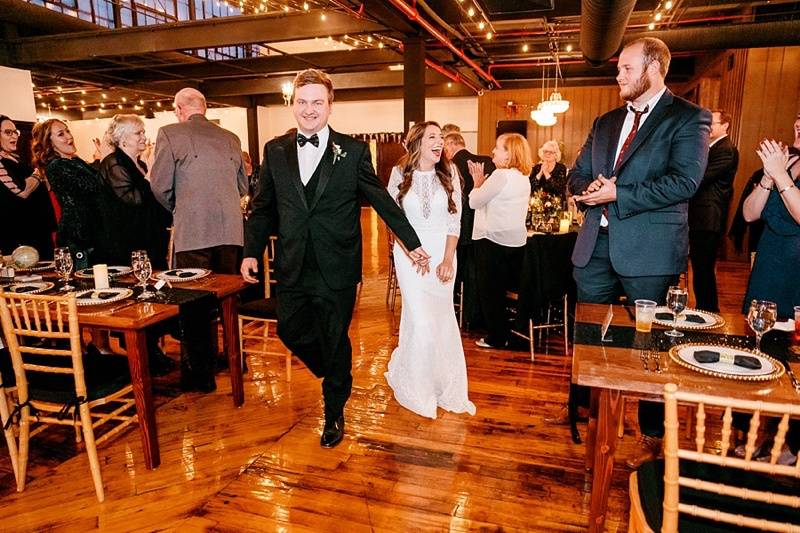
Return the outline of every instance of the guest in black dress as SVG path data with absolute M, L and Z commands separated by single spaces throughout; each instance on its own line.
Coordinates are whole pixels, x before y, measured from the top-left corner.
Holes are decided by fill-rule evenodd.
M 552 139 L 544 143 L 540 148 L 538 152 L 540 162 L 533 166 L 530 176 L 531 188 L 531 194 L 537 191 L 542 190 L 548 194 L 560 196 L 562 202 L 562 206 L 566 206 L 566 197 L 567 169 L 565 165 L 560 162 L 562 155 L 558 143 Z
M 59 223 L 56 238 L 58 246 L 68 246 L 73 256 L 76 270 L 104 261 L 104 254 L 99 237 L 99 220 L 98 213 L 102 213 L 102 181 L 96 170 L 77 156 L 74 140 L 66 124 L 56 119 L 50 119 L 33 126 L 33 151 L 34 163 L 39 169 L 43 168 L 61 209 L 61 219 Z
M 42 259 L 50 259 L 53 255 L 53 245 L 52 234 L 55 230 L 55 216 L 45 181 L 31 166 L 21 160 L 16 154 L 18 148 L 19 132 L 11 118 L 0 115 L 0 226 L 2 230 L 0 237 L 0 250 L 4 254 L 10 254 L 18 245 L 28 245 L 35 248 Z
M 154 269 L 167 269 L 168 228 L 172 220 L 172 215 L 157 202 L 146 179 L 147 167 L 140 157 L 146 148 L 145 126 L 142 120 L 135 115 L 115 115 L 106 133 L 108 143 L 115 148 L 114 152 L 105 157 L 100 164 L 100 174 L 105 185 L 105 197 L 101 238 L 107 261 L 112 264 L 128 264 L 132 250 L 146 250 Z

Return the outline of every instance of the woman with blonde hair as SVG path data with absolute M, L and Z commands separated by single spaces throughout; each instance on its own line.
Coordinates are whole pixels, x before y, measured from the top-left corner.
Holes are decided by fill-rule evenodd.
M 469 205 L 476 211 L 472 237 L 476 247 L 476 264 L 481 307 L 489 335 L 476 341 L 477 346 L 485 348 L 504 348 L 508 346 L 510 331 L 505 303 L 505 295 L 507 288 L 515 287 L 518 275 L 513 266 L 520 264 L 522 252 L 527 240 L 525 221 L 530 193 L 529 177 L 532 166 L 532 157 L 527 140 L 518 133 L 500 134 L 492 153 L 496 169 L 488 178 L 484 175 L 482 163 L 469 163 L 470 173 L 474 180 L 474 188 L 469 196 Z
M 398 345 L 393 353 L 385 376 L 398 402 L 406 408 L 422 416 L 436 419 L 439 406 L 450 412 L 475 414 L 475 406 L 468 399 L 466 366 L 460 334 L 453 307 L 453 293 L 456 264 L 455 254 L 460 230 L 461 193 L 459 176 L 453 165 L 445 163 L 442 158 L 444 140 L 441 130 L 436 122 L 421 122 L 411 128 L 406 139 L 406 153 L 392 170 L 388 191 L 402 209 L 430 256 L 430 264 L 435 265 L 435 275 L 426 275 L 426 268 L 416 266 L 399 243 L 395 241 L 394 258 L 399 286 L 403 297 Z
M 538 191 L 543 191 L 550 195 L 556 195 L 560 197 L 563 205 L 566 198 L 567 168 L 561 161 L 562 155 L 558 141 L 553 140 L 548 140 L 542 144 L 538 151 L 540 162 L 533 166 L 530 176 L 531 195 Z
M 105 157 L 100 164 L 100 174 L 103 180 L 107 198 L 102 227 L 104 233 L 103 242 L 107 254 L 106 261 L 117 264 L 127 264 L 133 250 L 146 250 L 154 268 L 163 269 L 167 267 L 168 228 L 171 224 L 171 214 L 157 202 L 146 179 L 147 165 L 140 159 L 147 147 L 144 123 L 138 116 L 131 114 L 119 114 L 114 116 L 106 132 L 105 141 L 115 148 L 113 152 Z

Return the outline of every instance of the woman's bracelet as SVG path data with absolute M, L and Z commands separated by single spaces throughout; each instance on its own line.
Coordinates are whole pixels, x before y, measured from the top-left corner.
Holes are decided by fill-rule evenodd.
M 760 188 L 767 191 L 771 191 L 772 189 L 771 185 L 770 187 L 768 187 L 764 186 L 760 180 L 757 184 Z
M 790 189 L 795 187 L 794 183 L 792 183 L 783 188 L 778 191 L 780 195 L 784 195 L 782 194 Z

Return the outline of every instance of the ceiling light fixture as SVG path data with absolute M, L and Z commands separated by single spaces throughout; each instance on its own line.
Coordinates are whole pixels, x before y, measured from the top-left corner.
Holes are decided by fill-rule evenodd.
M 564 113 L 569 109 L 570 103 L 569 101 L 562 98 L 562 96 L 558 90 L 558 82 L 561 77 L 563 85 L 563 79 L 560 67 L 557 45 L 552 47 L 554 52 L 555 64 L 554 90 L 546 101 L 542 102 L 544 108 L 552 113 L 557 114 Z
M 544 99 L 545 91 L 545 68 L 543 65 L 542 70 L 542 101 L 538 104 L 537 108 L 531 111 L 530 115 L 532 120 L 533 120 L 540 126 L 546 127 L 553 126 L 558 120 L 552 112 L 544 107 L 545 103 Z
M 281 91 L 285 105 L 288 106 L 290 105 L 293 92 L 293 86 L 292 82 L 286 81 L 281 86 Z

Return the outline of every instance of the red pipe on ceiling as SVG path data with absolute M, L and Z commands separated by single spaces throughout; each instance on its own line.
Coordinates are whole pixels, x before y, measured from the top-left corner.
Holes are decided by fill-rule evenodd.
M 463 77 L 460 73 L 451 71 L 446 67 L 426 57 L 425 62 L 427 66 L 435 70 L 452 81 L 457 83 L 461 83 L 480 95 L 484 92 L 482 89 L 474 86 L 468 79 Z
M 389 0 L 391 4 L 405 14 L 409 20 L 415 21 L 440 42 L 448 48 L 469 66 L 494 87 L 501 88 L 500 83 L 489 73 L 485 71 L 462 51 L 458 48 L 440 31 L 434 26 L 421 17 L 415 7 L 408 5 L 402 0 Z

